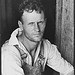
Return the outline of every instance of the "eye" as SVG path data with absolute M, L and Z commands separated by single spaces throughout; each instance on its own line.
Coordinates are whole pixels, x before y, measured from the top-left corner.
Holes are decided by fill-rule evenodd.
M 34 25 L 36 23 L 33 22 L 31 22 L 27 25 Z
M 44 21 L 41 21 L 36 24 L 40 25 L 43 25 L 44 23 Z

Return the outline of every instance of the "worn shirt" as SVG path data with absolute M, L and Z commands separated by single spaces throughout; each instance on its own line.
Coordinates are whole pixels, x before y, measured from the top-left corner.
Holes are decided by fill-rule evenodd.
M 22 61 L 20 53 L 14 45 L 18 45 L 18 46 L 22 51 L 23 49 L 23 51 L 26 55 L 25 59 L 24 61 L 28 64 L 32 66 L 32 58 L 31 56 L 22 43 L 17 39 L 17 35 L 20 35 L 21 33 L 20 28 L 17 28 L 11 35 L 10 39 L 7 41 L 5 43 L 2 47 L 1 50 L 1 61 L 2 63 L 1 68 L 2 72 L 1 70 L 2 75 L 25 75 L 23 70 L 22 67 Z M 41 41 L 40 42 L 38 46 L 35 54 L 35 58 L 33 64 L 35 64 L 39 58 L 39 55 L 41 55 L 40 52 L 41 50 L 43 53 L 42 58 L 44 58 L 43 63 L 42 61 L 43 69 L 44 69 L 46 64 L 53 69 L 58 72 L 62 74 L 66 75 L 70 72 L 74 70 L 73 66 L 64 59 L 62 58 L 60 52 L 58 50 L 56 45 L 49 43 L 51 42 L 46 39 L 44 39 Z M 43 45 L 42 43 L 43 41 Z

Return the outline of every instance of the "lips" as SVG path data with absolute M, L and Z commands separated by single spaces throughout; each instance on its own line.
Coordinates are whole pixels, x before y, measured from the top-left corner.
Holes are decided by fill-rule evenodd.
M 42 34 L 40 33 L 36 34 L 33 35 L 39 36 Z
M 41 35 L 37 34 L 36 34 L 33 36 L 37 36 L 37 37 Z
M 44 34 L 41 32 L 37 33 L 35 33 L 32 35 L 39 37 L 40 37 Z

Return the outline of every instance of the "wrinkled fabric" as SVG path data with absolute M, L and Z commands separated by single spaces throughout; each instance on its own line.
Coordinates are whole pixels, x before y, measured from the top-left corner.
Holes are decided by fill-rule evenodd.
M 17 28 L 11 35 L 10 39 L 7 41 L 5 43 L 1 48 L 1 63 L 2 63 L 1 67 L 1 71 L 2 75 L 27 75 L 25 74 L 34 75 L 36 74 L 37 75 L 39 74 L 40 75 L 44 69 L 46 64 L 53 69 L 58 72 L 64 75 L 66 75 L 74 70 L 73 66 L 64 59 L 62 58 L 60 53 L 57 48 L 56 45 L 49 43 L 51 42 L 46 39 L 42 39 L 42 42 L 41 40 L 38 46 L 35 54 L 35 58 L 32 64 L 32 58 L 31 56 L 22 43 L 17 39 L 17 35 L 20 35 L 21 33 L 21 32 L 20 28 Z M 24 52 L 24 56 L 22 53 L 22 57 L 24 57 L 24 60 L 22 60 L 20 53 L 17 49 L 17 48 L 14 47 L 14 45 L 18 45 L 22 52 Z M 39 60 L 38 62 L 39 59 L 41 63 L 39 63 L 43 65 L 41 66 L 42 65 L 38 66 L 38 64 Z M 24 67 L 25 71 L 23 69 Z M 42 43 L 43 40 L 43 45 Z M 41 68 L 42 66 L 42 70 Z M 23 66 L 24 65 L 26 66 Z

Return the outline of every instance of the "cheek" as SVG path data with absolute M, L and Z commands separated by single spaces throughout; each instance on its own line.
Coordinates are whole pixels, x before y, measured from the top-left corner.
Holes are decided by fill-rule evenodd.
M 33 29 L 34 28 L 31 28 L 27 26 L 27 28 L 25 25 L 24 30 L 24 32 L 30 34 L 32 33 Z

